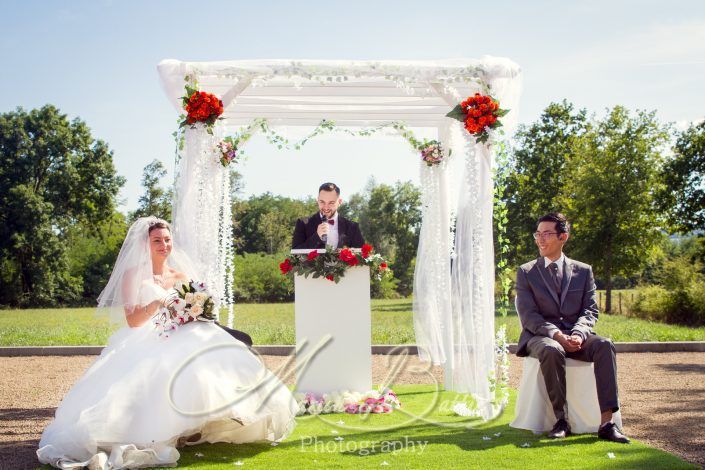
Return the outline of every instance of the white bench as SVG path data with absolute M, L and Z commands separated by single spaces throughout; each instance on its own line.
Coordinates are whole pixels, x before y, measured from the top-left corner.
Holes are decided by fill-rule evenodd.
M 543 433 L 551 430 L 556 421 L 555 415 L 548 395 L 538 359 L 526 356 L 523 360 L 523 371 L 515 411 L 515 418 L 509 425 L 514 428 L 530 430 L 536 433 Z M 573 433 L 596 433 L 600 424 L 600 411 L 597 397 L 596 384 L 594 374 L 593 363 L 566 358 L 567 404 L 567 419 Z M 613 416 L 613 420 L 618 427 L 622 428 L 621 414 L 618 410 Z

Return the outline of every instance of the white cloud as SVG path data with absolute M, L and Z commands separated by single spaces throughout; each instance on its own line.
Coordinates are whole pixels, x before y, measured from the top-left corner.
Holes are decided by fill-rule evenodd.
M 705 117 L 703 117 L 693 120 L 689 120 L 685 119 L 681 120 L 678 120 L 674 122 L 675 129 L 679 131 L 683 131 L 693 125 L 697 125 L 705 121 Z

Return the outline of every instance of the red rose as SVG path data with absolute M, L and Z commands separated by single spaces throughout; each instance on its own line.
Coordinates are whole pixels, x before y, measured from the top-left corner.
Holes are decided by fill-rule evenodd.
M 334 283 L 334 276 L 332 275 L 327 275 L 326 278 L 327 279 L 330 281 L 333 281 Z
M 466 130 L 472 134 L 479 133 L 481 128 L 478 124 L 473 118 L 467 118 L 465 126 Z
M 373 250 L 373 248 L 371 245 L 367 244 L 363 244 L 362 249 L 362 257 L 366 259 Z
M 213 116 L 218 117 L 224 112 L 222 100 L 212 94 L 203 91 L 199 91 L 192 94 L 189 98 L 185 108 L 187 115 L 187 121 L 190 125 L 196 122 L 201 122 L 209 120 Z
M 294 267 L 292 266 L 289 258 L 288 257 L 285 261 L 279 264 L 280 269 L 282 274 L 284 275 L 291 271 Z
M 319 253 L 315 250 L 308 252 L 307 260 L 310 261 L 312 261 L 313 260 L 319 256 Z
M 382 270 L 386 270 L 388 266 L 387 263 L 384 262 L 380 264 L 380 269 Z
M 342 249 L 339 255 L 339 258 L 350 266 L 356 266 L 359 262 L 356 256 L 349 249 L 345 248 L 343 249 Z

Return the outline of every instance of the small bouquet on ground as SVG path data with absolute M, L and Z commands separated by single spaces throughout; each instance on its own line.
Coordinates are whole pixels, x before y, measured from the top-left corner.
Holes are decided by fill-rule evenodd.
M 439 164 L 443 161 L 445 157 L 444 152 L 442 148 L 441 143 L 435 140 L 429 141 L 424 141 L 419 150 L 420 151 L 422 160 L 430 167 L 435 166 Z M 449 150 L 448 156 L 449 158 L 453 150 Z
M 297 274 L 306 277 L 312 276 L 316 278 L 323 277 L 333 282 L 338 283 L 349 267 L 359 266 L 370 266 L 370 274 L 381 280 L 383 276 L 391 275 L 386 261 L 379 253 L 373 253 L 373 247 L 368 244 L 364 244 L 359 252 L 354 252 L 348 248 L 344 248 L 337 250 L 327 247 L 325 253 L 319 253 L 314 249 L 306 255 L 293 255 L 287 258 L 279 265 L 282 275 L 288 275 L 292 277 Z
M 477 93 L 459 104 L 450 112 L 446 116 L 457 120 L 463 122 L 467 131 L 475 137 L 477 143 L 483 143 L 487 141 L 489 137 L 488 129 L 493 129 L 503 126 L 499 119 L 504 116 L 510 111 L 499 108 L 499 102 L 490 96 Z
M 199 91 L 194 87 L 187 84 L 185 87 L 186 92 L 182 99 L 182 105 L 187 114 L 179 127 L 191 126 L 193 129 L 197 123 L 203 123 L 208 133 L 213 134 L 212 128 L 218 118 L 222 115 L 224 110 L 223 103 L 216 95 L 202 91 Z
M 235 161 L 238 155 L 238 150 L 233 138 L 231 137 L 225 137 L 221 142 L 217 144 L 217 148 L 220 153 L 220 162 L 223 167 L 226 167 L 234 161 Z
M 295 394 L 299 409 L 296 415 L 315 415 L 333 413 L 366 414 L 373 413 L 377 414 L 388 413 L 402 406 L 395 393 L 388 388 L 378 390 L 372 390 L 365 393 L 353 392 L 340 392 L 328 393 L 320 395 L 309 392 L 304 394 L 300 393 Z
M 169 332 L 175 330 L 180 326 L 193 321 L 215 321 L 216 317 L 214 311 L 215 303 L 212 295 L 207 291 L 205 283 L 191 280 L 190 282 L 184 283 L 179 287 L 175 287 L 173 295 L 167 299 L 165 306 L 159 309 L 153 318 L 155 326 L 160 336 L 164 336 L 168 337 Z
M 370 391 L 364 394 L 355 401 L 351 403 L 346 404 L 345 412 L 350 414 L 381 413 L 388 413 L 397 408 L 401 408 L 401 403 L 395 393 L 388 387 L 383 389 Z

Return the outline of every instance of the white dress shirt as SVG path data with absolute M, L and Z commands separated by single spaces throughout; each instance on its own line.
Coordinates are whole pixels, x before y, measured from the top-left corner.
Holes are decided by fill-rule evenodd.
M 557 271 L 557 278 L 560 285 L 562 285 L 564 265 L 565 260 L 565 256 L 562 252 L 561 255 L 556 261 L 551 261 L 549 257 L 544 257 L 545 262 L 545 266 L 547 269 L 550 264 L 555 262 L 558 268 Z
M 338 225 L 338 215 L 337 210 L 335 214 L 330 220 L 334 220 L 334 224 L 329 224 L 326 245 L 328 245 L 335 249 L 338 245 L 339 236 Z M 324 214 L 321 214 L 322 219 Z

